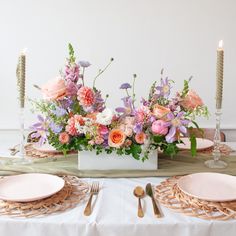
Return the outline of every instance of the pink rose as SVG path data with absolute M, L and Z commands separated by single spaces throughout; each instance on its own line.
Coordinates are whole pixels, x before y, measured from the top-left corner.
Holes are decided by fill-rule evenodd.
M 203 101 L 202 100 L 196 92 L 192 90 L 190 90 L 186 96 L 180 103 L 182 107 L 189 110 L 193 110 L 198 107 L 203 105 Z
M 66 95 L 67 87 L 64 80 L 60 77 L 56 77 L 56 78 L 48 82 L 44 85 L 42 86 L 41 90 L 43 94 L 43 97 L 48 100 L 58 100 L 63 99 Z
M 166 122 L 165 122 L 162 120 L 158 120 L 154 122 L 153 123 L 151 128 L 153 133 L 159 135 L 166 135 L 168 132 L 168 127 L 166 127 Z
M 170 111 L 170 109 L 165 107 L 158 104 L 155 104 L 153 107 L 153 114 L 158 118 L 162 118 L 166 116 Z

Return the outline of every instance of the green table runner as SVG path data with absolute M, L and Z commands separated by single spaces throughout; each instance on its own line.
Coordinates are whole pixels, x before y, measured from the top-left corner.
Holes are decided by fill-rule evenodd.
M 189 154 L 181 153 L 171 159 L 170 157 L 159 155 L 159 169 L 154 171 L 130 170 L 111 170 L 107 171 L 103 170 L 86 170 L 81 171 L 77 169 L 77 157 L 62 157 L 55 159 L 44 159 L 34 160 L 33 163 L 24 165 L 18 164 L 13 165 L 6 162 L 11 158 L 0 157 L 0 175 L 12 175 L 16 174 L 36 172 L 41 173 L 48 173 L 60 175 L 75 175 L 81 177 L 107 177 L 111 178 L 116 177 L 116 178 L 129 177 L 138 177 L 167 176 L 182 175 L 199 172 L 214 172 L 225 173 L 233 175 L 236 175 L 236 156 L 230 156 L 222 158 L 224 160 L 228 163 L 228 167 L 224 169 L 209 169 L 204 165 L 204 161 L 211 157 L 204 155 L 199 155 L 195 157 L 191 157 Z

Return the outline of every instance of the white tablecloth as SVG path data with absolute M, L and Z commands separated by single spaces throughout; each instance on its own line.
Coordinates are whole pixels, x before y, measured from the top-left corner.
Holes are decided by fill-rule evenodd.
M 236 224 L 235 220 L 225 221 L 208 221 L 186 216 L 172 211 L 163 207 L 164 218 L 158 219 L 154 217 L 151 201 L 149 197 L 144 197 L 143 202 L 144 210 L 145 214 L 144 218 L 137 218 L 137 200 L 133 195 L 133 190 L 135 186 L 139 185 L 144 187 L 149 182 L 156 186 L 164 178 L 137 178 L 127 179 L 121 178 L 119 179 L 98 179 L 102 187 L 95 203 L 92 215 L 87 217 L 82 214 L 86 203 L 79 205 L 75 208 L 59 214 L 43 217 L 26 219 L 12 218 L 4 216 L 0 216 L 0 236 L 18 236 L 22 235 L 27 236 L 83 236 L 81 235 L 90 236 L 102 235 L 107 236 L 155 236 L 163 236 L 172 235 L 185 236 L 189 235 L 194 236 L 236 236 Z M 6 150 L 9 143 L 3 141 L 7 138 L 2 138 L 0 150 Z M 94 181 L 94 179 L 83 179 L 89 182 Z

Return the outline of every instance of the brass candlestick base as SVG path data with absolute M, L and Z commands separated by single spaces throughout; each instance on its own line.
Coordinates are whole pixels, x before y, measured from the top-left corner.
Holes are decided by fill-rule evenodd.
M 223 161 L 220 160 L 221 155 L 220 148 L 221 137 L 220 134 L 220 128 L 221 114 L 221 109 L 217 109 L 215 115 L 216 113 L 216 126 L 214 140 L 214 148 L 212 153 L 213 155 L 213 160 L 209 160 L 205 162 L 205 165 L 209 168 L 225 168 L 227 167 L 227 163 Z

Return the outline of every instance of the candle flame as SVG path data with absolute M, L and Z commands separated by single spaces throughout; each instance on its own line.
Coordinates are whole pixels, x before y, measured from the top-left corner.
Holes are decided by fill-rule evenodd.
M 222 49 L 223 47 L 223 40 L 220 40 L 218 46 L 219 49 Z

